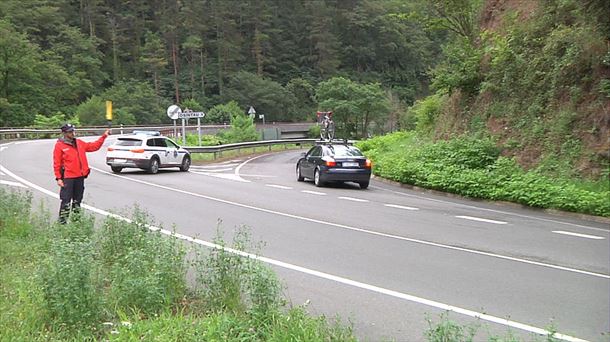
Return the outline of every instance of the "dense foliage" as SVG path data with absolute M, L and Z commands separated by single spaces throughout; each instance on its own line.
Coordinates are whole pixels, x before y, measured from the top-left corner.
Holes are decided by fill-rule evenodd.
M 461 136 L 453 139 L 434 142 L 415 133 L 398 132 L 359 143 L 364 153 L 375 162 L 374 173 L 382 177 L 407 184 L 459 194 L 467 197 L 514 202 L 534 207 L 556 209 L 610 217 L 610 190 L 605 182 L 592 183 L 557 177 L 551 178 L 536 170 L 526 171 L 518 165 L 514 159 L 501 156 L 501 151 L 493 140 L 488 137 Z
M 455 30 L 456 34 L 443 48 L 444 59 L 432 70 L 432 86 L 437 93 L 420 101 L 399 120 L 404 127 L 444 139 L 463 134 L 491 133 L 503 147 L 504 156 L 515 157 L 519 164 L 552 177 L 577 178 L 608 178 L 609 146 L 610 62 L 610 2 L 603 0 L 527 1 L 504 1 L 501 9 L 495 7 L 498 2 L 487 1 L 471 7 L 478 1 L 439 1 L 443 3 L 462 4 L 452 8 L 454 17 L 465 18 L 475 15 L 480 19 L 470 32 Z
M 234 100 L 244 109 L 253 106 L 270 121 L 312 120 L 316 107 L 314 90 L 319 82 L 339 75 L 364 84 L 377 83 L 408 104 L 425 91 L 428 78 L 425 71 L 435 63 L 444 34 L 426 31 L 422 21 L 407 14 L 426 10 L 425 1 L 377 0 L 326 0 L 304 1 L 267 0 L 231 1 L 222 0 L 150 1 L 120 2 L 104 0 L 74 2 L 69 0 L 5 0 L 0 4 L 0 126 L 32 125 L 35 113 L 47 116 L 59 113 L 72 117 L 76 113 L 82 124 L 100 124 L 104 119 L 100 104 L 109 99 L 115 101 L 116 120 L 125 123 L 145 124 L 166 121 L 165 109 L 170 104 L 193 99 L 205 109 Z

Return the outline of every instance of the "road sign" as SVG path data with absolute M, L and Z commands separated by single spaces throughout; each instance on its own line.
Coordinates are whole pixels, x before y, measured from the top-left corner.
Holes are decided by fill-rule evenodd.
M 180 113 L 179 113 L 177 117 L 177 118 L 182 119 L 197 118 L 201 118 L 205 116 L 205 114 L 206 113 L 202 112 L 184 111 Z
M 108 100 L 106 102 L 106 120 L 108 121 L 112 121 L 113 116 L 112 113 L 112 101 Z
M 170 105 L 167 110 L 167 114 L 170 119 L 175 120 L 179 118 L 178 116 L 182 111 L 179 106 L 175 105 Z
M 248 109 L 248 114 L 251 115 L 257 114 L 256 113 L 256 112 L 254 108 L 252 107 L 254 106 L 250 106 L 249 111 Z

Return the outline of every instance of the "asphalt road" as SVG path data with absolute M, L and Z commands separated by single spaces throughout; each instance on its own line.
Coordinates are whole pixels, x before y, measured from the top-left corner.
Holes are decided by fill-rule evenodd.
M 565 339 L 600 341 L 608 340 L 610 328 L 610 236 L 608 224 L 485 202 L 478 202 L 414 191 L 373 179 L 368 190 L 360 190 L 355 183 L 318 188 L 310 182 L 297 182 L 293 171 L 301 151 L 290 151 L 194 167 L 187 174 L 171 169 L 152 175 L 136 170 L 114 175 L 104 163 L 105 147 L 88 155 L 93 171 L 86 183 L 85 203 L 100 210 L 122 212 L 136 204 L 150 212 L 162 226 L 170 229 L 174 224 L 178 233 L 209 241 L 215 236 L 218 224 L 229 236 L 238 226 L 247 226 L 254 241 L 263 241 L 265 245 L 261 253 L 277 272 L 286 288 L 285 294 L 294 306 L 307 302 L 310 312 L 351 321 L 358 336 L 365 340 L 421 341 L 427 325 L 426 317 L 437 320 L 441 313 L 451 309 L 449 317 L 459 323 L 480 325 L 480 339 L 492 334 L 505 335 L 508 329 L 525 339 L 531 339 L 530 332 L 539 332 L 553 325 Z M 52 150 L 54 139 L 0 145 L 0 185 L 17 189 L 29 188 L 37 198 L 44 199 L 54 214 L 58 208 L 57 189 L 52 172 Z

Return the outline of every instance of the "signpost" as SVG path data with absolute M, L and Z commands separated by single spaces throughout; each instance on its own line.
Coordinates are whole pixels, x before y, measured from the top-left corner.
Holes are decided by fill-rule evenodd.
M 254 119 L 255 117 L 256 112 L 252 105 L 250 107 L 248 111 L 248 115 L 249 113 L 250 117 Z M 265 118 L 264 114 L 259 114 L 259 119 L 262 119 L 263 121 L 263 126 L 265 123 Z
M 178 115 L 183 112 L 182 111 L 180 107 L 176 105 L 172 105 L 167 108 L 167 114 L 169 118 L 173 120 L 174 128 L 174 137 L 178 136 L 177 135 L 176 126 L 176 119 L 178 119 Z
M 204 117 L 206 113 L 202 112 L 195 112 L 187 108 L 179 114 L 178 113 L 178 117 L 182 119 L 183 135 L 183 144 L 186 145 L 186 141 L 185 122 L 187 122 L 189 118 L 197 118 L 197 127 L 198 134 L 199 146 L 201 146 L 201 130 L 200 119 Z

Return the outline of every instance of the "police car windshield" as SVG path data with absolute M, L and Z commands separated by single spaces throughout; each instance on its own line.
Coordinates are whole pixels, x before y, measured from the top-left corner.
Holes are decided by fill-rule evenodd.
M 336 157 L 344 157 L 363 156 L 363 155 L 360 150 L 351 146 L 341 145 L 334 145 L 329 147 L 332 155 Z
M 128 138 L 119 138 L 115 144 L 115 145 L 120 146 L 139 146 L 142 144 L 142 140 L 138 139 Z

